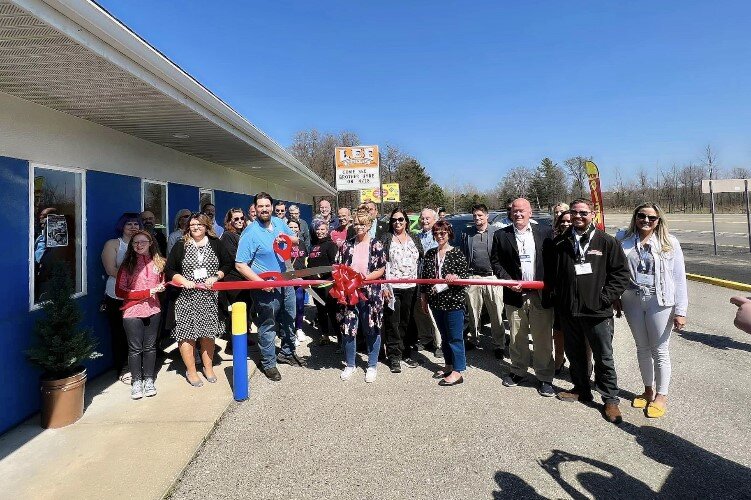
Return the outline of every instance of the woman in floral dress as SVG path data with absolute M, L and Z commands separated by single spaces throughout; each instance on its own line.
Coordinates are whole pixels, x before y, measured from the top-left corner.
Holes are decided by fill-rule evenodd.
M 366 299 L 360 301 L 354 306 L 340 306 L 337 318 L 341 327 L 346 366 L 340 376 L 341 380 L 348 380 L 355 371 L 356 344 L 355 340 L 359 324 L 364 334 L 368 352 L 368 364 L 365 381 L 369 383 L 375 381 L 377 374 L 377 364 L 381 343 L 381 333 L 383 318 L 383 301 L 380 285 L 369 285 L 359 289 Z M 353 224 L 356 234 L 354 238 L 344 242 L 341 248 L 339 258 L 340 263 L 351 267 L 367 280 L 381 279 L 385 271 L 386 262 L 383 245 L 379 240 L 370 238 L 369 231 L 373 221 L 366 209 L 358 209 Z

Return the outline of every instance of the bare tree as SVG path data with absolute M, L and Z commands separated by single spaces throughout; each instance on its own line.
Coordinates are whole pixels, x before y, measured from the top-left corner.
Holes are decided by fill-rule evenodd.
M 587 186 L 588 187 L 585 163 L 587 160 L 591 160 L 591 157 L 577 156 L 566 159 L 564 162 L 565 171 L 570 176 L 572 181 L 571 190 L 571 198 L 585 197 L 588 191 Z

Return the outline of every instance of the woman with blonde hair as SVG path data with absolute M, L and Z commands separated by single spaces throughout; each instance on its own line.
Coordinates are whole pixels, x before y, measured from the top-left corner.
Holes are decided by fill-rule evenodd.
M 363 331 L 367 346 L 368 356 L 368 366 L 366 372 L 365 381 L 369 383 L 376 381 L 378 356 L 380 351 L 384 301 L 381 292 L 381 285 L 368 285 L 359 289 L 366 298 L 353 306 L 347 305 L 340 305 L 337 318 L 340 325 L 345 355 L 346 366 L 340 376 L 343 381 L 349 379 L 355 371 L 356 351 L 355 339 L 359 326 Z M 355 237 L 343 243 L 340 250 L 339 263 L 349 266 L 364 276 L 364 280 L 373 280 L 381 278 L 385 272 L 386 262 L 383 243 L 375 238 L 371 238 L 369 233 L 373 220 L 367 211 L 367 207 L 361 206 L 355 216 L 353 226 L 356 233 Z
M 135 400 L 156 395 L 155 383 L 156 345 L 161 316 L 161 306 L 157 294 L 165 290 L 163 275 L 166 260 L 159 254 L 157 243 L 150 232 L 139 230 L 132 235 L 125 255 L 117 274 L 115 291 L 118 298 L 123 299 L 123 327 L 126 334 L 128 346 L 128 364 L 131 375 L 131 398 Z
M 183 240 L 174 246 L 167 261 L 165 272 L 167 279 L 182 286 L 174 306 L 174 324 L 173 335 L 178 342 L 179 351 L 186 367 L 186 378 L 191 385 L 198 387 L 204 385 L 197 374 L 194 352 L 199 341 L 204 376 L 208 382 L 213 383 L 217 381 L 213 368 L 213 356 L 216 337 L 222 334 L 225 328 L 224 321 L 220 319 L 218 308 L 218 293 L 210 289 L 214 283 L 223 278 L 233 266 L 233 262 L 226 248 L 217 237 L 213 229 L 213 221 L 206 214 L 192 213 L 188 222 Z M 195 289 L 198 284 L 204 285 L 209 289 Z
M 632 400 L 632 407 L 645 408 L 647 417 L 656 418 L 663 416 L 666 411 L 668 390 L 671 374 L 671 363 L 668 349 L 671 331 L 684 328 L 688 302 L 684 258 L 679 242 L 668 230 L 663 211 L 655 203 L 643 203 L 635 208 L 628 229 L 617 235 L 626 255 L 630 272 L 630 285 L 621 297 L 622 308 L 636 343 L 638 360 L 644 385 L 644 392 Z

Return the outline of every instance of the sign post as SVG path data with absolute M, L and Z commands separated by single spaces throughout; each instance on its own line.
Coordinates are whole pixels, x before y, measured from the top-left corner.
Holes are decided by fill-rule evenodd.
M 714 255 L 717 255 L 716 221 L 715 214 L 715 193 L 739 193 L 744 192 L 745 201 L 746 203 L 747 223 L 749 230 L 749 250 L 751 253 L 751 215 L 749 215 L 749 196 L 748 185 L 749 179 L 703 179 L 701 185 L 703 194 L 710 194 L 710 206 L 712 221 L 712 227 L 714 251 Z

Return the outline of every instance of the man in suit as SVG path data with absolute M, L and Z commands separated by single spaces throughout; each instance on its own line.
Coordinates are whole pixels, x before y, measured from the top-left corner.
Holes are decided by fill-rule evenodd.
M 504 288 L 503 299 L 510 328 L 510 341 L 509 350 L 511 369 L 503 378 L 503 385 L 509 387 L 517 386 L 524 378 L 531 364 L 538 382 L 538 392 L 541 396 L 550 397 L 555 396 L 552 384 L 554 369 L 552 334 L 553 311 L 550 293 L 544 290 L 529 290 L 516 286 Z M 552 241 L 552 230 L 530 223 L 532 209 L 528 200 L 520 198 L 513 201 L 509 213 L 512 224 L 496 231 L 494 235 L 491 257 L 494 274 L 501 279 L 528 281 L 543 281 L 549 265 Z M 534 348 L 530 354 L 528 338 L 531 333 Z
M 373 219 L 373 223 L 370 230 L 370 237 L 373 239 L 381 239 L 384 234 L 388 231 L 388 222 L 382 221 L 380 219 L 377 206 L 374 202 L 368 200 L 365 204 L 367 208 L 369 214 Z

